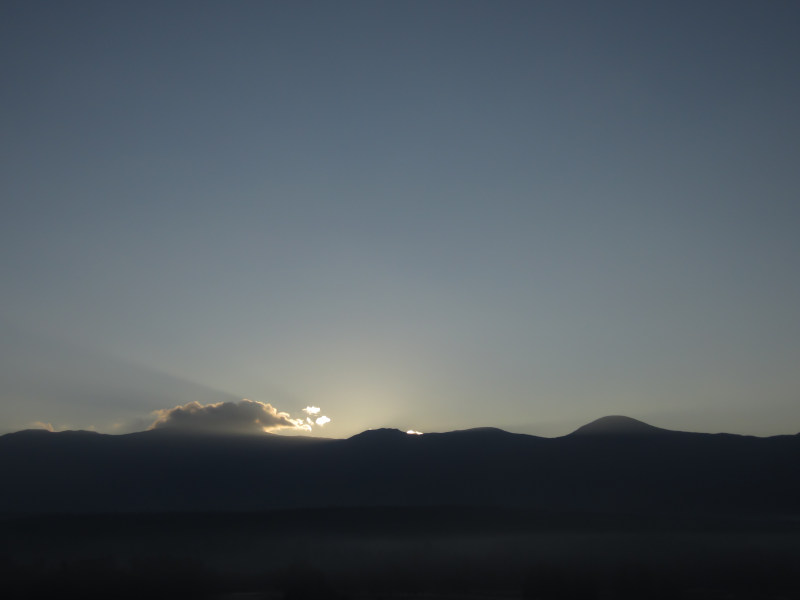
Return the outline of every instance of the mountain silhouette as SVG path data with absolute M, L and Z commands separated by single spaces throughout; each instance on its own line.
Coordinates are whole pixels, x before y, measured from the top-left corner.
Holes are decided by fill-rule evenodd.
M 668 430 L 659 428 L 629 417 L 623 416 L 606 416 L 596 420 L 575 430 L 571 435 L 649 435 L 671 433 L 675 433 Z
M 561 438 L 541 438 L 488 427 L 412 436 L 395 429 L 372 429 L 343 440 L 299 436 L 214 434 L 160 429 L 124 435 L 106 435 L 93 432 L 28 430 L 0 436 L 0 573 L 4 598 L 205 598 L 219 600 L 236 597 L 304 599 L 343 598 L 694 598 L 699 589 L 708 598 L 795 598 L 800 587 L 796 574 L 800 505 L 797 465 L 800 457 L 800 435 L 767 438 L 667 431 L 627 417 L 615 416 L 596 420 Z
M 544 438 L 485 428 L 411 436 L 395 429 L 368 430 L 345 440 L 263 434 L 248 436 L 193 434 L 157 430 L 121 435 L 76 432 L 23 431 L 0 436 L 0 477 L 5 491 L 0 497 L 0 514 L 240 511 L 342 507 L 377 507 L 474 506 L 579 511 L 598 513 L 788 515 L 800 513 L 800 483 L 796 466 L 800 457 L 800 435 L 763 438 L 726 434 L 683 433 L 660 429 L 625 416 L 604 417 L 560 438 Z

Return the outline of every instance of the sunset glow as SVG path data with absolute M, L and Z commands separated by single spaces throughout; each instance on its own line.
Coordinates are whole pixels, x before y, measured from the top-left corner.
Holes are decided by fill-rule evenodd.
M 800 318 L 800 224 L 798 2 L 384 2 L 209 2 L 15 2 L 3 3 L 0 37 L 3 87 L 0 246 L 0 429 L 10 432 L 40 423 L 121 434 L 147 429 L 165 409 L 196 428 L 234 412 L 228 405 L 248 396 L 276 409 L 267 432 L 348 437 L 370 427 L 400 429 L 414 421 L 433 431 L 489 426 L 544 436 L 561 435 L 603 414 L 625 414 L 677 428 L 793 435 L 800 419 Z

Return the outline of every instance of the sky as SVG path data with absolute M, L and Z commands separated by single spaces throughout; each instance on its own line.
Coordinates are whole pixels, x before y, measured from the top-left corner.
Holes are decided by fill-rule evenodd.
M 598 417 L 620 413 L 671 429 L 768 435 L 800 432 L 800 4 L 790 1 L 285 2 L 51 2 L 6 0 L 0 11 L 0 433 L 38 426 L 120 433 L 145 429 L 173 414 L 217 414 L 207 406 L 234 402 L 281 422 L 311 423 L 279 432 L 345 438 L 368 428 L 391 427 L 428 432 L 487 426 L 543 436 L 562 435 Z M 309 422 L 311 414 L 331 419 L 322 425 Z

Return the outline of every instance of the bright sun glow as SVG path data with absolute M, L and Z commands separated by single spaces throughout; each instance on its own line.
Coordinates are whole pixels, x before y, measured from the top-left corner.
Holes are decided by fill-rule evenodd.
M 423 435 L 422 432 L 414 430 L 408 430 L 406 433 L 410 435 Z

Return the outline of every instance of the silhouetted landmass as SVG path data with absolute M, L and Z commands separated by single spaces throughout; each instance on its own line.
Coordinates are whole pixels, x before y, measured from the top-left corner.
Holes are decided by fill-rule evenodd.
M 623 416 L 606 416 L 598 419 L 590 423 L 579 428 L 571 434 L 571 436 L 594 435 L 635 436 L 645 435 L 645 436 L 675 433 L 676 432 L 656 427 L 632 418 Z
M 24 431 L 0 437 L 0 478 L 7 492 L 0 496 L 0 514 L 196 511 L 258 511 L 267 509 L 345 506 L 488 506 L 617 513 L 800 514 L 800 483 L 797 466 L 800 455 L 800 435 L 763 438 L 736 435 L 671 432 L 623 417 L 608 417 L 583 427 L 568 436 L 551 439 L 510 433 L 489 428 L 416 436 L 389 429 L 367 431 L 344 440 L 275 436 L 211 436 L 157 430 L 118 436 L 84 432 Z
M 665 431 L 626 417 L 606 417 L 561 438 L 547 439 L 488 428 L 416 436 L 389 429 L 367 431 L 345 440 L 273 436 L 235 437 L 152 431 L 120 436 L 83 432 L 24 431 L 0 437 L 0 583 L 0 594 L 9 598 L 232 598 L 246 592 L 249 598 L 319 599 L 324 598 L 799 598 L 800 520 L 800 436 L 757 437 Z

